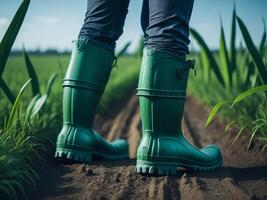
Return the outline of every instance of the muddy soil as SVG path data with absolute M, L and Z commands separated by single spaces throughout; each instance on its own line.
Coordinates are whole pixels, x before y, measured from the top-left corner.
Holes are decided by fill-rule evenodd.
M 95 123 L 95 128 L 109 140 L 113 140 L 117 138 L 124 138 L 128 140 L 129 146 L 130 159 L 125 161 L 96 161 L 90 165 L 78 164 L 60 164 L 53 160 L 48 160 L 46 165 L 41 171 L 41 178 L 36 190 L 32 194 L 33 199 L 131 199 L 184 199 L 188 200 L 209 199 L 240 199 L 244 200 L 249 199 L 267 199 L 267 151 L 261 153 L 262 144 L 254 142 L 250 150 L 246 150 L 248 139 L 245 135 L 233 145 L 232 142 L 237 130 L 231 130 L 226 135 L 224 132 L 224 124 L 217 120 L 209 127 L 205 129 L 204 124 L 208 114 L 208 108 L 198 103 L 193 97 L 189 97 L 186 104 L 185 113 L 183 123 L 183 128 L 187 139 L 199 148 L 211 143 L 215 143 L 219 145 L 223 153 L 224 163 L 223 167 L 212 172 L 189 172 L 178 168 L 176 176 L 165 176 L 155 177 L 138 175 L 135 171 L 135 156 L 137 147 L 141 136 L 140 127 L 140 118 L 138 106 L 138 101 L 135 95 L 129 95 L 129 100 L 113 105 L 108 112 L 99 114 L 96 118 Z

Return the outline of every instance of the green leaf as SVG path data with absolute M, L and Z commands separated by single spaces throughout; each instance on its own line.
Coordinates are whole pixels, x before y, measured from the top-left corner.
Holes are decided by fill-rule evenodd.
M 31 118 L 37 114 L 41 109 L 43 107 L 47 100 L 51 91 L 52 86 L 56 78 L 57 74 L 55 72 L 50 78 L 48 81 L 47 86 L 46 93 L 43 95 L 37 94 L 31 101 L 28 107 L 27 106 L 26 117 L 27 120 Z
M 261 151 L 262 154 L 267 147 L 267 144 L 265 145 L 264 145 Z
M 50 95 L 51 89 L 57 76 L 57 74 L 56 73 L 52 74 L 52 75 L 49 79 L 47 84 L 46 93 L 47 97 Z
M 255 63 L 258 69 L 261 79 L 262 83 L 266 85 L 267 85 L 267 72 L 266 67 L 264 64 L 263 59 L 255 46 L 249 33 L 245 25 L 242 20 L 238 17 L 237 16 L 237 20 L 243 37 L 249 52 Z
M 12 104 L 14 104 L 15 100 L 15 98 L 13 94 L 3 79 L 0 77 L 0 86 L 7 97 Z
M 12 21 L 7 30 L 0 44 L 0 77 L 2 76 L 7 60 L 14 42 L 22 24 L 24 19 L 27 12 L 28 7 L 30 3 L 30 0 L 23 0 L 23 1 L 20 6 L 12 20 Z
M 211 122 L 220 108 L 224 105 L 233 102 L 230 100 L 224 100 L 218 103 L 214 106 L 209 114 L 205 127 L 207 127 Z
M 232 126 L 233 124 L 234 126 L 235 122 L 233 119 L 231 122 L 226 125 L 228 126 L 226 126 L 224 131 L 225 131 L 226 134 Z
M 32 63 L 29 57 L 27 52 L 26 51 L 24 45 L 23 48 L 23 53 L 25 61 L 26 66 L 27 68 L 28 74 L 32 81 L 31 82 L 32 88 L 32 92 L 33 96 L 36 96 L 39 92 L 40 94 L 40 90 L 39 81 L 37 75 L 35 71 Z
M 252 141 L 255 136 L 255 135 L 260 127 L 265 125 L 265 122 L 261 124 L 256 126 L 253 131 L 249 141 L 249 143 L 247 147 L 247 150 L 250 148 Z
M 27 107 L 26 112 L 26 121 L 28 121 L 31 115 L 33 108 L 36 103 L 36 102 L 41 96 L 42 95 L 38 94 L 33 98 L 32 99 L 30 103 Z
M 46 94 L 44 95 L 43 95 L 38 99 L 37 100 L 35 103 L 31 113 L 31 117 L 35 116 L 40 110 L 43 106 L 45 103 L 47 99 L 48 98 Z
M 202 48 L 200 54 L 201 58 L 201 62 L 203 67 L 203 77 L 206 82 L 210 82 L 209 81 L 211 77 L 210 74 L 211 76 L 211 68 L 209 67 L 209 63 L 208 58 L 205 53 L 203 49 Z
M 254 94 L 256 92 L 260 92 L 267 91 L 267 85 L 262 85 L 264 86 L 258 86 L 250 89 L 244 92 L 237 96 L 232 104 L 232 106 L 233 106 L 237 103 L 241 101 L 250 95 Z
M 244 89 L 246 89 L 252 86 L 255 86 L 253 85 L 255 81 L 252 80 L 255 80 L 258 76 L 254 62 L 250 62 L 248 61 L 246 62 L 247 72 L 246 77 L 244 81 Z
M 203 50 L 205 54 L 206 57 L 208 58 L 209 66 L 212 69 L 216 76 L 219 82 L 224 86 L 225 86 L 225 83 L 222 75 L 215 59 L 213 56 L 212 52 L 210 50 L 204 40 L 199 34 L 198 32 L 191 28 L 190 31 L 191 34 L 195 39 Z
M 263 17 L 262 21 L 263 19 L 264 30 L 260 44 L 259 49 L 261 55 L 264 56 L 265 45 L 266 39 L 266 23 Z
M 221 30 L 220 47 L 219 52 L 221 65 L 222 73 L 225 82 L 228 88 L 232 87 L 231 86 L 232 80 L 232 73 L 229 58 L 226 45 L 224 31 L 222 24 L 221 25 Z
M 266 147 L 267 149 L 267 137 L 266 136 L 264 137 L 257 137 L 258 140 L 263 142 L 266 143 L 263 147 L 261 151 L 263 153 L 265 149 Z
M 230 59 L 231 67 L 231 71 L 235 71 L 237 67 L 236 64 L 236 50 L 235 46 L 236 38 L 236 10 L 234 5 L 234 7 L 232 17 L 232 24 L 231 31 L 230 48 Z
M 234 144 L 237 140 L 247 127 L 247 125 L 246 125 L 242 127 L 237 134 L 237 135 L 233 141 Z
M 267 143 L 267 137 L 258 137 L 257 139 L 261 141 L 263 141 Z
M 132 42 L 127 42 L 121 50 L 117 53 L 116 57 L 118 58 L 122 56 L 124 53 L 125 55 L 125 53 L 130 45 L 131 43 Z
M 15 120 L 15 116 L 19 109 L 20 104 L 22 95 L 26 88 L 29 84 L 31 81 L 31 79 L 27 81 L 20 90 L 20 91 L 17 96 L 15 100 L 15 102 L 13 106 L 12 107 L 11 112 L 9 116 L 9 118 L 7 124 L 7 128 L 11 127 L 14 124 Z

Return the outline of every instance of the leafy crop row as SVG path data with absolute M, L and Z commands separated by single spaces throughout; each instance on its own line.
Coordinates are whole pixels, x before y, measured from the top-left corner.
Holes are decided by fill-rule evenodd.
M 247 132 L 251 133 L 247 148 L 250 147 L 253 139 L 256 135 L 259 140 L 267 142 L 267 96 L 265 92 L 267 87 L 267 67 L 265 63 L 266 26 L 264 20 L 264 32 L 258 49 L 254 43 L 247 28 L 244 23 L 236 14 L 235 8 L 232 17 L 230 47 L 228 50 L 225 38 L 224 30 L 221 19 L 221 29 L 220 46 L 218 52 L 211 51 L 205 41 L 197 31 L 193 29 L 190 30 L 192 36 L 197 42 L 201 49 L 198 59 L 200 69 L 197 77 L 192 78 L 191 90 L 208 103 L 215 106 L 211 111 L 207 121 L 206 126 L 210 124 L 219 109 L 223 106 L 225 106 L 224 114 L 230 121 L 226 129 L 227 131 L 230 126 L 236 125 L 241 128 L 235 139 L 235 142 L 243 132 Z M 245 43 L 247 48 L 241 46 L 238 50 L 235 45 L 236 41 L 236 24 L 238 24 Z

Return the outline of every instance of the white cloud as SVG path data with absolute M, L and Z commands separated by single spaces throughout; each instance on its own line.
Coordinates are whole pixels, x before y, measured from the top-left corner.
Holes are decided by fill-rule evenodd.
M 40 23 L 43 23 L 47 25 L 52 25 L 57 23 L 61 20 L 59 18 L 55 17 L 42 16 L 38 16 L 37 19 Z
M 2 26 L 6 26 L 9 22 L 10 21 L 6 18 L 4 18 L 0 17 L 0 28 Z

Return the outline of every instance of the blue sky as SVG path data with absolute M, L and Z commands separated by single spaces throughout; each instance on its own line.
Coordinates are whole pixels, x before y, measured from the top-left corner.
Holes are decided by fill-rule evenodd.
M 86 0 L 32 0 L 28 12 L 21 30 L 13 47 L 19 50 L 24 42 L 27 49 L 34 49 L 39 48 L 43 49 L 50 48 L 56 48 L 61 50 L 71 48 L 71 41 L 76 38 L 83 21 L 84 16 L 86 9 Z M 221 14 L 228 42 L 229 40 L 231 20 L 233 4 L 233 0 L 195 0 L 190 26 L 194 28 L 203 36 L 211 48 L 217 48 L 219 43 L 220 23 L 219 15 Z M 237 14 L 241 17 L 247 26 L 256 44 L 258 44 L 262 35 L 263 29 L 262 17 L 267 20 L 267 0 L 235 0 L 237 10 Z M 128 41 L 133 41 L 130 50 L 135 49 L 138 39 L 142 34 L 140 23 L 140 17 L 142 0 L 131 0 L 128 14 L 126 20 L 123 34 L 116 45 L 118 49 Z M 21 1 L 19 0 L 0 0 L 0 38 L 2 38 L 7 28 Z M 238 29 L 238 35 L 237 44 L 240 43 L 241 37 Z M 190 46 L 196 48 L 198 47 L 193 41 Z

